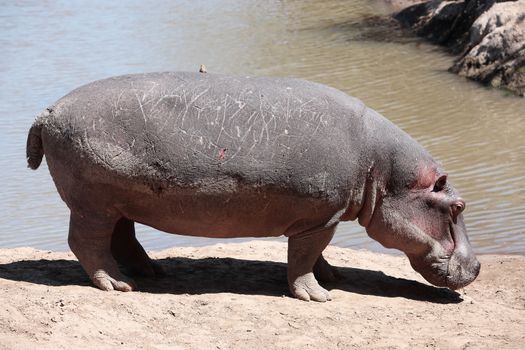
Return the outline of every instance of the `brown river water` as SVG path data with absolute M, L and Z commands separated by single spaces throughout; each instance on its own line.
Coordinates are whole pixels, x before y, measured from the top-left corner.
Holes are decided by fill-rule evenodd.
M 195 70 L 204 63 L 210 72 L 274 76 L 289 76 L 312 80 L 333 86 L 359 98 L 401 127 L 426 147 L 447 169 L 449 176 L 467 202 L 466 221 L 474 249 L 479 253 L 525 253 L 525 99 L 478 85 L 446 72 L 453 59 L 442 50 L 415 38 L 400 37 L 393 29 L 375 25 L 369 16 L 387 13 L 387 9 L 380 0 L 330 1 L 253 1 L 221 0 L 211 1 L 167 0 L 150 3 L 144 1 L 110 2 L 97 0 L 85 1 L 0 1 L 0 175 L 2 186 L 0 201 L 0 247 L 30 246 L 42 249 L 67 250 L 68 210 L 57 194 L 45 164 L 36 172 L 26 168 L 25 145 L 27 130 L 38 113 L 72 89 L 88 82 L 110 76 L 135 72 Z M 179 245 L 207 245 L 221 241 L 170 235 L 140 225 L 137 233 L 147 249 L 159 249 Z M 358 223 L 342 223 L 332 243 L 340 246 L 386 251 L 368 237 Z

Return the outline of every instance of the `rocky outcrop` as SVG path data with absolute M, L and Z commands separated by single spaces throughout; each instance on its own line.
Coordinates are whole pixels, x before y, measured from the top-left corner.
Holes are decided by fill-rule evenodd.
M 448 47 L 450 51 L 458 56 L 450 71 L 485 84 L 508 89 L 513 91 L 522 96 L 525 94 L 525 0 L 512 1 L 478 0 L 444 1 L 433 0 L 407 7 L 393 16 L 403 25 L 411 28 L 418 34 L 438 44 Z

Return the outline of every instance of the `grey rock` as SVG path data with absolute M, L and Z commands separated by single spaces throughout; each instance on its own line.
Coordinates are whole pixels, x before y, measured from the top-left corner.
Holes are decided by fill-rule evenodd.
M 454 54 L 459 56 L 451 68 L 450 71 L 487 85 L 509 89 L 520 95 L 524 95 L 525 83 L 525 21 L 525 0 L 513 1 L 485 1 L 475 0 L 449 1 L 433 0 L 407 7 L 393 16 L 404 26 L 410 28 L 418 35 L 438 44 L 445 46 Z
M 469 42 L 463 56 L 457 60 L 451 70 L 463 76 L 497 87 L 505 87 L 523 96 L 525 92 L 525 1 L 495 3 L 491 8 L 480 16 L 474 23 L 470 30 Z

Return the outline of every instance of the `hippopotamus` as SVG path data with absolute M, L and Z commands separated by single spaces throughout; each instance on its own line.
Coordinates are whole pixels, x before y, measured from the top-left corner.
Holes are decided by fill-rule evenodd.
M 147 254 L 136 238 L 134 228 L 135 221 L 172 234 L 208 237 L 275 237 L 284 235 L 288 238 L 287 279 L 292 295 L 303 300 L 328 301 L 331 294 L 317 282 L 336 279 L 338 274 L 322 255 L 340 222 L 357 220 L 371 237 L 386 247 L 398 249 L 405 253 L 414 269 L 433 285 L 455 289 L 465 286 L 477 277 L 480 267 L 469 242 L 462 214 L 466 204 L 448 181 L 446 173 L 427 151 L 406 133 L 358 99 L 325 85 L 291 78 L 236 76 L 194 72 L 166 72 L 119 76 L 93 82 L 72 91 L 40 114 L 30 129 L 27 141 L 27 159 L 29 168 L 38 169 L 44 155 L 59 194 L 70 210 L 68 244 L 94 285 L 104 290 L 132 291 L 138 287 L 130 277 L 134 273 L 149 276 L 161 274 L 162 270 Z M 131 272 L 126 275 L 119 270 L 119 264 Z

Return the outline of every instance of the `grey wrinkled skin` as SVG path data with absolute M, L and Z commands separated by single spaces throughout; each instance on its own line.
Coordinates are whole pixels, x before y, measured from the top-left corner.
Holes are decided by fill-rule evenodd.
M 356 220 L 381 244 L 404 251 L 414 268 L 433 284 L 457 289 L 473 281 L 479 272 L 479 266 L 468 241 L 461 213 L 465 204 L 446 180 L 446 176 L 429 154 L 408 135 L 358 100 L 330 87 L 306 81 L 284 78 L 235 77 L 206 73 L 151 73 L 110 78 L 80 87 L 59 100 L 37 118 L 28 135 L 27 154 L 29 167 L 36 169 L 45 155 L 59 194 L 71 210 L 68 244 L 96 286 L 102 289 L 127 291 L 137 288 L 132 280 L 119 271 L 118 262 L 134 273 L 150 276 L 161 274 L 162 270 L 147 255 L 135 237 L 134 221 L 171 233 L 210 237 L 264 237 L 285 235 L 289 237 L 288 280 L 292 294 L 303 300 L 327 301 L 331 296 L 317 281 L 335 280 L 337 273 L 322 256 L 339 221 Z

